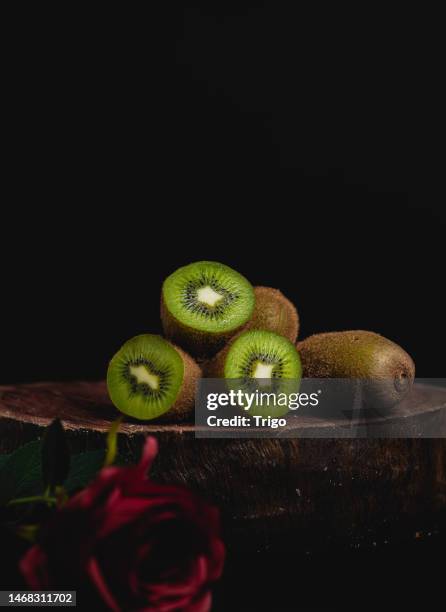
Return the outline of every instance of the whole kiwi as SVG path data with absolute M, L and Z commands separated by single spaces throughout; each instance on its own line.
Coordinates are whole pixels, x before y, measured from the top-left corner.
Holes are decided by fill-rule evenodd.
M 399 345 L 380 335 L 371 331 L 357 330 L 353 331 L 330 332 L 313 335 L 298 343 L 297 348 L 300 355 L 305 378 L 322 378 L 355 379 L 362 381 L 364 404 L 371 407 L 388 409 L 401 401 L 411 388 L 414 380 L 415 368 L 413 360 Z
M 287 338 L 294 344 L 297 340 L 299 329 L 299 317 L 296 308 L 292 302 L 284 296 L 280 290 L 268 287 L 259 286 L 254 287 L 255 301 L 253 316 L 244 329 L 256 329 L 274 332 Z

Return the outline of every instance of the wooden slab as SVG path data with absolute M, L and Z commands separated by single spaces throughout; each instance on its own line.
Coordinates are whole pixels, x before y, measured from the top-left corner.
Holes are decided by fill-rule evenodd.
M 312 548 L 342 542 L 348 545 L 372 545 L 375 540 L 401 531 L 404 537 L 413 537 L 413 532 L 443 529 L 446 522 L 446 440 L 399 437 L 385 439 L 329 438 L 327 432 L 338 435 L 339 429 L 351 426 L 351 421 L 319 419 L 309 414 L 295 421 L 295 438 L 261 439 L 196 439 L 194 424 L 173 425 L 126 422 L 121 426 L 120 449 L 127 455 L 136 460 L 146 434 L 158 437 L 160 450 L 153 473 L 157 480 L 185 484 L 221 507 L 230 545 L 238 547 L 289 547 L 298 544 Z M 62 419 L 75 452 L 99 447 L 104 444 L 104 434 L 118 414 L 109 401 L 104 382 L 76 382 L 72 383 L 45 383 L 0 387 L 0 452 L 10 452 L 25 442 L 40 436 L 44 428 L 55 416 Z M 368 422 L 367 428 L 394 427 L 396 436 L 410 429 L 415 437 L 420 429 L 428 427 L 432 434 L 444 427 L 446 416 L 446 389 L 417 385 L 410 397 L 388 415 Z
M 83 429 L 103 433 L 107 432 L 111 423 L 120 414 L 110 402 L 104 380 L 96 382 L 45 382 L 20 385 L 0 386 L 0 418 L 44 427 L 57 417 L 63 420 L 65 428 L 75 431 Z M 446 388 L 427 385 L 417 384 L 403 402 L 383 416 L 376 417 L 372 412 L 358 412 L 358 419 L 352 420 L 350 415 L 343 418 L 318 416 L 317 411 L 312 414 L 299 414 L 289 427 L 295 431 L 295 436 L 316 437 L 338 436 L 347 430 L 367 422 L 369 433 L 374 429 L 385 432 L 386 427 L 393 437 L 398 437 L 398 432 L 419 435 L 427 431 L 435 436 L 440 429 L 431 429 L 426 426 L 430 422 L 442 425 L 446 416 Z M 125 435 L 146 434 L 159 434 L 169 432 L 180 435 L 186 432 L 196 433 L 198 429 L 194 424 L 165 424 L 128 419 L 122 425 L 120 431 Z M 7 440 L 0 440 L 0 452 L 9 445 Z

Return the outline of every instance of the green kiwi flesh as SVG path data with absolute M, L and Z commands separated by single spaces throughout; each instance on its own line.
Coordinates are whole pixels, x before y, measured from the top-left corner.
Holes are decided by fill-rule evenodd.
M 240 274 L 222 263 L 201 261 L 177 269 L 163 283 L 161 299 L 161 317 L 164 333 L 171 340 L 195 356 L 204 357 L 214 355 L 252 318 L 255 302 L 253 286 Z
M 219 377 L 235 379 L 264 378 L 279 378 L 300 379 L 302 370 L 299 355 L 294 345 L 287 339 L 273 332 L 261 330 L 248 330 L 242 332 L 211 360 L 205 365 L 205 373 L 207 377 Z
M 376 333 L 362 330 L 355 331 L 331 332 L 313 335 L 298 343 L 297 346 L 302 362 L 304 376 L 308 378 L 319 378 L 360 379 L 366 382 L 365 388 L 366 392 L 365 403 L 376 406 L 389 408 L 396 404 L 405 396 L 412 386 L 415 374 L 415 366 L 413 360 L 400 346 L 388 339 Z
M 187 354 L 158 335 L 144 334 L 128 340 L 111 359 L 107 374 L 107 386 L 110 397 L 115 406 L 126 415 L 142 420 L 148 420 L 156 418 L 167 413 L 172 420 L 181 420 L 188 416 L 193 408 L 196 383 L 201 374 L 200 368 Z
M 294 345 L 287 339 L 273 332 L 262 330 L 248 330 L 242 332 L 234 339 L 212 360 L 206 366 L 206 376 L 211 377 L 221 377 L 227 379 L 231 389 L 253 392 L 257 391 L 269 393 L 274 392 L 277 396 L 284 393 L 297 392 L 301 376 L 301 365 L 299 355 Z M 288 412 L 288 405 L 269 405 L 255 404 L 249 409 L 249 414 L 264 416 L 280 417 Z
M 244 329 L 257 329 L 274 332 L 287 338 L 294 344 L 297 340 L 299 329 L 299 317 L 296 309 L 292 302 L 285 297 L 280 290 L 268 287 L 254 286 L 255 302 L 255 306 L 253 316 Z

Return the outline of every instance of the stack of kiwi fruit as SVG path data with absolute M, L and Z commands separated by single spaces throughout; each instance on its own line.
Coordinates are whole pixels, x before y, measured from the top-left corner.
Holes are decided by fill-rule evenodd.
M 107 376 L 107 385 L 111 400 L 122 413 L 140 420 L 158 419 L 169 422 L 187 421 L 192 418 L 197 384 L 201 377 L 236 379 L 256 379 L 345 378 L 365 379 L 370 382 L 371 397 L 380 403 L 381 408 L 390 408 L 399 402 L 410 389 L 414 379 L 415 369 L 412 359 L 400 346 L 378 334 L 368 331 L 346 331 L 315 334 L 297 343 L 300 322 L 296 307 L 277 289 L 266 287 L 253 287 L 244 276 L 224 264 L 201 260 L 177 269 L 164 281 L 161 292 L 161 319 L 164 335 L 148 334 L 139 335 L 126 342 L 110 361 Z M 380 388 L 379 394 L 373 391 L 374 380 Z

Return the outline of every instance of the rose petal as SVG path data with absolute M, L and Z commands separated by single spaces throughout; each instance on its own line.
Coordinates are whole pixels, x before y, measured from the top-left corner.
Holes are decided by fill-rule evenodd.
M 151 466 L 158 452 L 158 443 L 156 439 L 152 436 L 147 436 L 142 452 L 141 458 L 138 466 L 143 473 L 146 474 Z
M 31 588 L 50 588 L 66 582 L 93 584 L 108 607 L 115 611 L 120 610 L 120 600 L 129 608 L 165 612 L 208 612 L 211 604 L 209 585 L 222 574 L 225 549 L 220 537 L 219 513 L 184 487 L 154 483 L 146 475 L 157 453 L 157 441 L 150 437 L 146 440 L 139 465 L 129 467 L 111 467 L 102 469 L 93 482 L 54 514 L 41 531 L 39 545 L 32 548 L 23 558 L 20 565 L 22 572 Z
M 120 612 L 121 609 L 112 595 L 106 583 L 98 564 L 96 559 L 92 556 L 87 563 L 87 572 L 91 579 L 94 585 L 99 592 L 102 598 L 109 608 L 115 612 Z
M 209 612 L 211 609 L 212 599 L 212 595 L 210 591 L 206 591 L 197 599 L 190 604 L 186 609 L 185 607 L 185 612 Z
M 65 506 L 67 508 L 87 508 L 93 505 L 98 498 L 103 496 L 107 489 L 112 489 L 116 487 L 116 481 L 119 476 L 121 476 L 121 471 L 124 468 L 112 467 L 102 469 L 90 485 L 72 497 Z
M 219 579 L 223 571 L 224 563 L 226 554 L 225 547 L 222 541 L 218 539 L 214 538 L 211 545 L 211 553 L 209 556 L 208 577 L 210 581 L 215 581 Z
M 19 566 L 21 571 L 24 576 L 27 583 L 31 588 L 37 590 L 49 586 L 49 579 L 47 569 L 47 557 L 44 551 L 38 546 L 33 546 L 20 561 Z
M 172 511 L 157 512 L 157 505 L 163 508 L 163 503 L 157 502 L 154 504 L 153 500 L 146 500 L 139 498 L 133 498 L 127 499 L 120 499 L 120 503 L 111 508 L 104 515 L 101 526 L 98 530 L 96 535 L 98 539 L 104 538 L 121 528 L 130 523 L 135 523 L 142 515 L 147 515 L 147 525 L 153 528 L 156 524 L 176 518 L 176 514 Z

